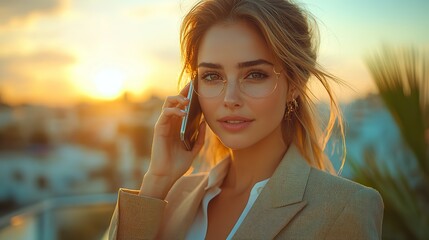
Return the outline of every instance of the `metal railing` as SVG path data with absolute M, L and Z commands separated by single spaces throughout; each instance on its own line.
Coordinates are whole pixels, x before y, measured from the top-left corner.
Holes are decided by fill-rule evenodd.
M 7 240 L 11 239 L 18 240 L 54 240 L 59 239 L 63 240 L 74 239 L 78 239 L 83 240 L 88 239 L 101 239 L 109 224 L 111 216 L 113 212 L 117 197 L 117 194 L 101 194 L 97 195 L 88 195 L 64 197 L 51 198 L 0 217 L 0 240 Z

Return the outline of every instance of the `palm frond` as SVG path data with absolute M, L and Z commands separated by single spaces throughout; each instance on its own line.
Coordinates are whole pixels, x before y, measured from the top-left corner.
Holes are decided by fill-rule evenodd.
M 419 53 L 415 50 L 398 50 L 385 48 L 379 53 L 375 54 L 366 60 L 371 74 L 378 88 L 380 95 L 397 123 L 398 126 L 405 141 L 415 155 L 422 170 L 429 176 L 429 153 L 428 148 L 429 144 L 425 139 L 429 120 L 427 112 L 429 107 L 428 100 L 429 91 L 428 76 L 427 72 L 429 68 L 425 55 Z
M 387 239 L 426 239 L 429 234 L 429 188 L 429 87 L 428 72 L 429 68 L 426 55 L 411 49 L 405 49 L 401 50 L 389 48 L 388 47 L 368 58 L 367 63 L 370 71 L 385 105 L 394 118 L 400 130 L 404 142 L 414 156 L 407 159 L 407 164 L 401 164 L 395 159 L 390 159 L 389 164 L 393 166 L 393 172 L 385 165 L 386 161 L 377 162 L 373 149 L 366 149 L 363 167 L 356 163 L 353 159 L 349 159 L 356 181 L 375 188 L 381 192 L 385 205 L 385 211 L 383 227 L 383 237 Z M 410 166 L 419 166 L 416 170 Z

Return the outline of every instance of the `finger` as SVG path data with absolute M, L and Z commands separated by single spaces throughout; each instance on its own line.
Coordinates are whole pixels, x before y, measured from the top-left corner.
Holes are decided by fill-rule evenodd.
M 178 108 L 164 108 L 161 113 L 157 123 L 157 125 L 161 125 L 168 124 L 168 123 L 172 117 L 184 117 L 186 113 L 182 110 Z
M 165 101 L 163 105 L 163 108 L 182 107 L 185 106 L 188 104 L 189 101 L 190 100 L 181 95 L 177 95 L 175 96 L 168 96 Z
M 186 84 L 184 88 L 180 91 L 179 95 L 181 95 L 185 97 L 188 95 L 189 88 L 190 84 L 190 82 Z
M 206 125 L 207 125 L 205 121 L 202 121 L 199 127 L 199 133 L 196 141 L 192 150 L 192 153 L 195 155 L 200 151 L 204 144 L 205 137 L 206 131 Z

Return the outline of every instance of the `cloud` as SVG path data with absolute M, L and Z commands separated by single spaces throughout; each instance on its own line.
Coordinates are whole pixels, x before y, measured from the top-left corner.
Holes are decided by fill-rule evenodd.
M 17 1 L 11 0 L 3 1 L 0 5 L 0 27 L 5 26 L 21 24 L 26 23 L 33 19 L 42 15 L 49 15 L 56 14 L 60 12 L 64 9 L 67 4 L 68 0 L 21 0 Z
M 44 75 L 48 73 L 53 73 L 57 72 L 63 68 L 74 63 L 76 61 L 74 57 L 70 54 L 53 50 L 45 50 L 37 52 L 28 54 L 20 54 L 14 55 L 0 56 L 0 83 L 6 81 L 14 80 L 19 82 L 23 81 L 27 81 L 27 78 L 36 73 L 39 76 Z
M 67 68 L 76 62 L 75 57 L 67 53 L 55 50 L 46 50 L 27 54 L 18 54 L 14 55 L 0 56 L 0 94 L 6 94 L 6 100 L 25 99 L 42 99 L 42 97 L 49 98 L 56 98 L 61 99 L 60 95 L 69 95 L 66 91 L 70 86 L 69 77 L 67 73 Z

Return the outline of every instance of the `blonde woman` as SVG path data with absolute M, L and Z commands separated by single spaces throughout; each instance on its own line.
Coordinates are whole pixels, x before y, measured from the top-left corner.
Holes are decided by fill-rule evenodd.
M 342 239 L 381 239 L 383 204 L 379 192 L 335 175 L 332 165 L 322 151 L 336 121 L 342 134 L 341 115 L 328 83 L 336 79 L 321 69 L 316 62 L 316 42 L 309 16 L 294 3 L 284 0 L 209 0 L 198 2 L 184 18 L 181 30 L 181 44 L 184 63 L 181 79 L 192 76 L 205 122 L 201 123 L 199 136 L 192 150 L 188 152 L 179 138 L 179 126 L 184 113 L 183 108 L 190 103 L 186 98 L 189 87 L 185 87 L 178 96 L 171 96 L 166 99 L 163 110 L 155 127 L 151 163 L 139 190 L 120 189 L 117 205 L 109 231 L 110 239 Z M 310 99 L 308 84 L 310 77 L 320 82 L 331 98 L 330 118 L 325 131 L 319 131 L 319 124 Z M 186 175 L 198 153 L 208 162 L 215 161 L 215 166 L 208 172 Z M 209 141 L 205 133 L 213 134 L 215 141 Z

